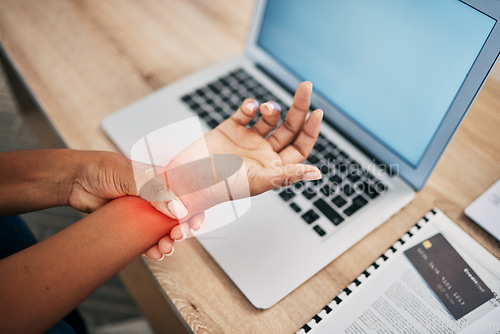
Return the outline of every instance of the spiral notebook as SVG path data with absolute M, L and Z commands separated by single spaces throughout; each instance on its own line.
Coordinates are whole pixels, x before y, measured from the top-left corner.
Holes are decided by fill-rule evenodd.
M 350 333 L 500 333 L 500 261 L 467 234 L 437 208 L 430 211 L 327 305 L 297 332 L 303 334 Z

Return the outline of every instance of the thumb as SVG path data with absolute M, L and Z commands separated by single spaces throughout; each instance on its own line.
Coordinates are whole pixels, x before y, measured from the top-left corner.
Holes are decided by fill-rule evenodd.
M 288 164 L 288 165 L 265 168 L 259 177 L 256 178 L 256 182 L 252 185 L 252 189 L 255 185 L 256 192 L 251 195 L 256 195 L 272 189 L 288 186 L 296 182 L 303 180 L 307 181 L 321 179 L 322 175 L 317 167 L 305 164 Z
M 176 194 L 169 188 L 165 179 L 162 175 L 160 175 L 151 179 L 142 186 L 139 191 L 139 196 L 151 203 L 152 206 L 160 212 L 173 219 L 180 219 L 185 217 L 188 213 L 188 211 Z
M 170 189 L 164 168 L 157 166 L 153 166 L 135 161 L 131 161 L 133 169 L 133 174 L 127 178 L 128 183 L 133 184 L 128 188 L 135 190 L 126 194 L 138 196 L 149 202 L 156 210 L 173 219 L 180 219 L 185 217 L 188 213 L 188 211 L 176 194 Z
M 169 201 L 153 201 L 149 203 L 157 210 L 167 216 L 173 219 L 181 219 L 187 216 L 188 211 L 179 198 L 175 197 Z

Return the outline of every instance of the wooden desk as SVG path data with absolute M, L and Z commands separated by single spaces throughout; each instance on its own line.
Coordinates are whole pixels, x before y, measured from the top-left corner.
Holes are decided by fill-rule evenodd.
M 116 1 L 0 0 L 0 38 L 9 59 L 37 100 L 48 118 L 68 147 L 78 149 L 117 150 L 101 130 L 100 123 L 105 116 L 169 83 L 214 62 L 243 51 L 243 46 L 254 3 L 246 0 L 178 1 L 140 1 L 128 0 Z M 268 311 L 255 309 L 194 238 L 176 246 L 176 255 L 161 262 L 145 260 L 149 271 L 138 261 L 121 273 L 127 284 L 158 332 L 177 332 L 179 324 L 162 309 L 168 301 L 158 291 L 165 292 L 194 332 L 213 333 L 291 333 L 297 330 L 327 303 L 430 208 L 437 206 L 495 255 L 500 258 L 500 244 L 464 216 L 463 211 L 468 204 L 500 177 L 500 82 L 490 79 L 485 85 L 469 114 L 425 187 L 408 206 Z M 137 280 L 148 280 L 151 284 L 138 284 Z M 152 284 L 151 272 L 160 285 Z M 152 296 L 148 299 L 141 298 L 146 291 Z

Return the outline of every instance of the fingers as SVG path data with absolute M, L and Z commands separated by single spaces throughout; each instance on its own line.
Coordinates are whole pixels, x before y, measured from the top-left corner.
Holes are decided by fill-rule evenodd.
M 278 103 L 273 101 L 269 101 L 260 105 L 260 109 L 262 116 L 251 129 L 263 137 L 266 137 L 271 131 L 275 129 L 278 124 L 280 120 L 280 116 L 281 108 Z
M 236 122 L 241 125 L 245 126 L 249 124 L 255 117 L 257 111 L 258 103 L 256 100 L 248 98 L 249 99 L 245 99 L 236 112 L 231 115 L 230 119 Z
M 188 211 L 176 194 L 170 189 L 166 172 L 161 172 L 160 174 L 156 175 L 145 183 L 139 190 L 139 196 L 144 199 L 150 202 L 152 206 L 160 212 L 173 219 L 180 219 L 185 217 L 188 213 Z
M 144 254 L 152 259 L 161 260 L 163 260 L 164 256 L 169 256 L 173 254 L 174 252 L 174 241 L 168 236 L 163 236 L 158 242 L 158 243 L 153 246 L 144 253 Z
M 162 260 L 164 256 L 164 254 L 159 251 L 158 246 L 157 244 L 153 246 L 148 250 L 144 253 L 144 254 L 152 259 Z
M 193 216 L 189 219 L 188 223 L 182 223 L 174 227 L 171 231 L 169 236 L 165 236 L 160 239 L 157 244 L 153 246 L 147 251 L 143 254 L 153 259 L 162 260 L 166 256 L 171 256 L 174 252 L 174 241 L 181 241 L 185 239 L 189 233 L 189 229 L 191 228 L 196 231 L 200 228 L 205 216 L 204 212 Z
M 164 201 L 154 201 L 150 203 L 155 209 L 169 217 L 173 219 L 181 219 L 185 217 L 188 213 L 187 209 L 178 198 L 176 198 L 168 202 Z
M 306 180 L 304 181 L 321 179 L 322 175 L 318 168 L 305 164 L 290 164 L 281 166 L 264 168 L 265 169 L 252 180 L 252 196 L 257 195 L 269 190 L 290 185 L 301 180 Z
M 175 241 L 180 241 L 184 240 L 188 236 L 190 228 L 189 224 L 187 223 L 182 223 L 180 224 L 175 226 L 170 232 L 170 238 L 174 240 Z
M 187 222 L 179 224 L 172 229 L 170 233 L 170 238 L 176 241 L 180 241 L 185 240 L 188 235 L 191 228 L 196 232 L 200 229 L 205 217 L 204 211 L 203 213 L 197 214 L 190 218 Z
M 306 81 L 299 84 L 295 93 L 292 105 L 283 123 L 267 140 L 272 146 L 274 151 L 279 152 L 288 145 L 296 138 L 303 126 L 310 107 L 310 98 L 312 90 L 312 84 Z
M 174 252 L 174 241 L 168 236 L 163 236 L 159 241 L 157 245 L 159 252 L 163 255 L 167 256 L 171 256 Z
M 322 110 L 318 109 L 311 113 L 304 126 L 304 127 L 292 145 L 285 148 L 279 154 L 284 164 L 297 163 L 304 161 L 308 157 L 312 150 L 318 137 L 320 131 L 320 127 L 323 116 Z

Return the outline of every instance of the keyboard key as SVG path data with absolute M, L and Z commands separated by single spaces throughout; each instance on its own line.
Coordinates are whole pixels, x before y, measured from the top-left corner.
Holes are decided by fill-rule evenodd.
M 325 157 L 328 161 L 332 162 L 336 161 L 336 158 L 334 154 L 330 152 L 331 153 L 327 153 L 325 156 Z
M 214 109 L 218 106 L 217 105 L 212 99 L 209 99 L 206 101 L 207 105 L 211 108 L 209 109 L 216 110 Z
M 193 101 L 190 101 L 192 102 L 188 102 L 190 103 L 188 104 L 191 109 L 197 112 L 201 111 L 201 107 L 197 102 Z
M 345 184 L 342 189 L 343 193 L 347 196 L 351 196 L 354 192 L 354 190 L 350 184 Z
M 387 189 L 387 188 L 382 182 L 378 181 L 375 184 L 375 188 L 377 191 L 377 192 L 381 193 L 386 191 Z
M 361 207 L 368 203 L 368 201 L 360 195 L 357 196 L 352 199 L 352 203 L 358 205 L 360 207 Z
M 351 165 L 350 168 L 351 172 L 357 173 L 358 175 L 362 175 L 364 171 L 363 170 L 363 169 L 360 164 L 356 161 L 351 159 L 350 164 Z
M 323 179 L 319 179 L 315 180 L 309 181 L 309 183 L 316 186 L 321 184 L 323 181 Z
M 289 188 L 286 189 L 279 193 L 279 196 L 285 201 L 287 201 L 294 197 L 295 197 L 296 194 Z
M 306 222 L 308 224 L 310 224 L 317 220 L 319 217 L 319 215 L 311 209 L 311 210 L 308 211 L 301 216 Z
M 357 211 L 359 210 L 359 206 L 358 208 L 356 205 L 352 205 L 350 206 L 346 209 L 344 210 L 344 214 L 348 215 L 346 216 L 351 216 L 353 214 Z
M 356 193 L 360 194 L 364 192 L 365 188 L 365 186 L 364 182 L 359 182 L 354 185 L 354 186 Z
M 316 194 L 315 190 L 314 190 L 310 188 L 305 188 L 307 189 L 302 192 L 302 193 L 307 199 L 311 199 L 315 197 L 316 195 Z
M 327 184 L 323 186 L 320 190 L 320 192 L 324 194 L 325 196 L 330 197 L 331 191 L 331 189 L 329 185 Z
M 329 172 L 329 166 L 325 164 L 324 164 L 319 167 L 321 168 L 319 168 L 322 174 L 328 174 Z
M 314 147 L 315 150 L 319 152 L 321 152 L 325 150 L 325 146 L 324 146 L 320 143 L 316 143 L 316 145 Z
M 342 184 L 343 180 L 339 175 L 335 174 L 336 175 L 331 176 L 329 179 L 332 184 L 335 185 L 340 186 L 338 185 Z
M 347 177 L 350 181 L 354 183 L 358 181 L 359 179 L 360 181 L 360 177 L 358 173 L 356 172 L 352 172 L 348 174 Z
M 217 95 L 221 92 L 220 91 L 219 86 L 218 86 L 213 83 L 212 83 L 208 85 L 208 88 Z
M 328 204 L 322 199 L 319 199 L 314 202 L 314 204 L 331 222 L 335 225 L 337 225 L 341 223 L 344 219 Z
M 184 101 L 185 103 L 189 103 L 187 102 L 192 101 L 192 99 L 191 95 L 187 94 L 189 95 L 185 95 L 181 97 L 182 101 Z
M 315 225 L 313 228 L 318 234 L 319 235 L 322 237 L 325 235 L 326 235 L 326 233 L 319 225 Z
M 311 154 L 307 159 L 311 164 L 315 164 L 319 162 L 320 161 L 319 158 L 318 158 L 315 156 Z
M 209 118 L 209 116 L 208 112 L 204 111 L 202 111 L 198 113 L 199 117 L 203 118 L 201 119 L 205 119 Z
M 360 195 L 358 195 L 353 199 L 353 203 L 348 208 L 344 210 L 344 212 L 347 216 L 351 216 L 369 202 Z
M 300 190 L 305 189 L 305 182 L 303 181 L 298 181 L 293 184 L 294 188 Z
M 217 127 L 219 123 L 216 120 L 212 119 L 208 121 L 208 125 L 213 128 Z
M 374 185 L 369 184 L 365 182 L 363 184 L 364 188 L 363 190 L 366 195 L 371 199 L 372 199 L 376 198 L 379 194 L 373 186 Z
M 291 208 L 296 212 L 297 212 L 297 213 L 301 211 L 301 210 L 300 206 L 295 203 L 292 202 L 290 205 Z
M 341 207 L 347 203 L 347 202 L 342 196 L 338 195 L 332 199 L 332 201 L 336 206 L 340 208 Z
M 225 117 L 230 116 L 230 115 L 225 112 L 224 109 L 218 106 L 216 106 L 215 108 L 214 106 L 214 111 L 218 114 L 219 114 Z
M 336 169 L 343 174 L 345 174 L 348 168 L 347 164 L 341 163 L 336 166 Z

